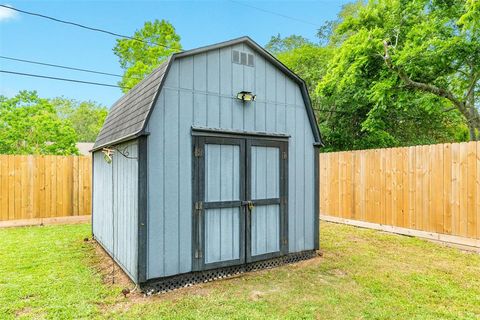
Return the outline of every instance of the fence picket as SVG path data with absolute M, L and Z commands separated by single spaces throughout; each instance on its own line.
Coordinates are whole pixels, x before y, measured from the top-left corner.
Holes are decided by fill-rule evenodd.
M 91 214 L 91 158 L 84 156 L 48 156 L 0 155 L 0 221 L 39 218 L 45 218 L 76 215 L 86 215 Z M 82 210 L 78 210 L 82 202 Z M 83 164 L 80 170 L 79 163 Z
M 470 142 L 468 143 L 459 143 L 372 150 L 365 150 L 336 153 L 323 153 L 320 158 L 320 179 L 324 180 L 321 184 L 321 195 L 320 202 L 321 214 L 350 219 L 451 235 L 480 239 L 480 142 Z M 334 198 L 334 205 L 328 202 Z

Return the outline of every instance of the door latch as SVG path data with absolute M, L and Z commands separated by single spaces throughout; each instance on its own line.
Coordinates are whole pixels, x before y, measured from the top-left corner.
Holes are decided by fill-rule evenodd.
M 248 201 L 248 209 L 251 211 L 253 211 L 254 205 L 252 201 Z

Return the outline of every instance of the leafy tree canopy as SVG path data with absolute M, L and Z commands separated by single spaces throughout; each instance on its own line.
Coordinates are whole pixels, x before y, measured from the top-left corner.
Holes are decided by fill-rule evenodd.
M 446 0 L 440 1 L 416 0 L 407 2 L 399 0 L 380 0 L 360 5 L 340 22 L 332 36 L 339 41 L 334 59 L 330 63 L 328 73 L 318 85 L 317 94 L 322 97 L 322 103 L 333 111 L 348 112 L 357 119 L 359 126 L 347 136 L 343 135 L 340 146 L 347 148 L 362 148 L 372 146 L 390 146 L 462 140 L 466 138 L 465 124 L 470 127 L 471 140 L 476 138 L 478 112 L 473 101 L 473 97 L 480 73 L 480 46 L 478 30 L 463 27 L 459 21 L 467 11 L 463 2 Z M 337 112 L 329 126 L 338 125 L 337 121 L 340 116 Z
M 313 93 L 317 85 L 325 74 L 327 70 L 328 63 L 332 57 L 333 51 L 330 47 L 326 47 L 315 44 L 307 40 L 297 41 L 292 42 L 291 39 L 299 39 L 302 37 L 293 35 L 282 39 L 279 34 L 277 37 L 272 37 L 272 39 L 266 47 L 275 47 L 275 49 L 271 49 L 276 57 L 289 68 L 294 71 L 298 75 L 305 81 L 310 92 Z M 320 109 L 319 98 L 315 95 L 311 94 L 312 102 L 314 109 Z
M 432 0 L 373 0 L 368 2 L 359 1 L 344 6 L 337 19 L 329 22 L 319 30 L 320 45 L 309 44 L 316 52 L 317 59 L 310 59 L 311 64 L 307 65 L 301 58 L 309 57 L 304 45 L 275 53 L 279 59 L 305 79 L 318 109 L 317 116 L 328 150 L 341 150 L 398 146 L 459 141 L 478 138 L 480 123 L 478 115 L 478 99 L 480 68 L 479 10 L 478 1 Z M 323 44 L 322 38 L 328 37 L 328 42 Z
M 104 106 L 98 104 L 92 101 L 78 101 L 65 98 L 54 98 L 51 102 L 55 107 L 57 112 L 61 119 L 66 119 L 71 123 L 76 133 L 79 142 L 94 142 L 103 124 L 108 113 L 108 109 Z
M 58 116 L 54 105 L 49 100 L 40 98 L 35 91 L 22 91 L 12 98 L 8 98 L 4 96 L 0 96 L 0 154 L 44 154 L 63 155 L 78 154 L 78 150 L 76 146 L 77 137 L 74 129 L 69 121 L 62 119 Z
M 140 81 L 162 63 L 173 53 L 181 51 L 180 37 L 176 32 L 172 24 L 165 20 L 156 20 L 153 22 L 145 22 L 144 27 L 134 33 L 133 38 L 142 40 L 145 42 L 131 39 L 118 39 L 113 51 L 119 58 L 120 65 L 124 70 L 123 78 L 119 83 L 123 92 L 126 92 Z
M 272 36 L 269 42 L 266 44 L 265 49 L 274 55 L 276 55 L 282 52 L 290 51 L 307 45 L 313 45 L 313 43 L 308 39 L 298 35 L 291 35 L 287 37 L 282 38 L 280 34 L 275 35 L 277 36 Z

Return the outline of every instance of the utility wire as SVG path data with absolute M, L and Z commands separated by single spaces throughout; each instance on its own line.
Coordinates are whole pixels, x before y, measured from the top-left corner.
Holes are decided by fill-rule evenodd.
M 85 81 L 81 80 L 64 78 L 54 77 L 42 75 L 26 73 L 23 73 L 5 70 L 0 70 L 0 73 L 12 74 L 17 75 L 33 77 L 40 78 L 55 80 L 62 81 L 72 82 L 86 84 L 101 86 L 109 87 L 113 87 L 127 89 L 131 89 L 130 87 L 126 87 L 117 85 L 108 84 L 96 82 Z
M 121 75 L 111 73 L 96 71 L 88 69 L 85 69 L 60 65 L 36 61 L 29 60 L 10 57 L 0 55 L 0 58 L 3 59 L 33 64 L 46 66 L 60 68 L 70 70 L 78 71 L 97 74 L 111 76 L 123 78 L 123 76 Z M 134 76 L 132 76 L 133 78 L 142 79 L 142 78 Z
M 160 46 L 165 48 L 170 49 L 168 46 L 133 37 L 124 35 L 114 32 L 98 28 L 88 26 L 78 23 L 70 21 L 60 19 L 45 15 L 37 13 L 31 12 L 0 4 L 0 7 L 2 7 L 22 13 L 46 19 L 57 22 L 74 26 L 78 27 L 92 31 L 108 34 L 113 36 L 118 37 L 129 39 L 141 42 L 147 44 L 155 46 Z
M 312 25 L 316 27 L 321 27 L 317 24 L 312 22 L 282 14 L 277 12 L 275 12 L 265 9 L 248 4 L 240 1 L 230 0 L 230 2 L 231 2 L 248 7 L 267 13 L 274 15 L 275 15 L 288 19 L 306 24 Z

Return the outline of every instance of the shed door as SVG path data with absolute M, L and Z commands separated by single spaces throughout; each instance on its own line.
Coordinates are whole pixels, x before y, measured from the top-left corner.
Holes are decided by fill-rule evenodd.
M 194 202 L 195 210 L 194 228 L 197 233 L 196 238 L 198 242 L 195 251 L 196 269 L 200 270 L 242 264 L 245 260 L 245 208 L 243 204 L 245 199 L 244 177 L 245 173 L 244 159 L 245 155 L 245 141 L 241 139 L 206 137 L 199 137 L 195 149 L 198 167 L 198 183 L 197 196 L 199 201 Z
M 193 183 L 194 197 L 193 236 L 194 270 L 202 270 L 240 264 L 253 261 L 275 257 L 287 252 L 286 239 L 286 167 L 287 142 L 283 142 L 248 138 L 227 138 L 206 136 L 208 137 L 195 137 L 194 146 L 194 179 Z
M 247 262 L 260 260 L 275 257 L 287 252 L 286 215 L 286 183 L 287 143 L 275 141 L 249 139 L 247 142 L 247 182 L 246 180 L 247 190 L 246 195 L 250 205 L 247 211 L 247 220 L 246 224 L 247 228 Z

